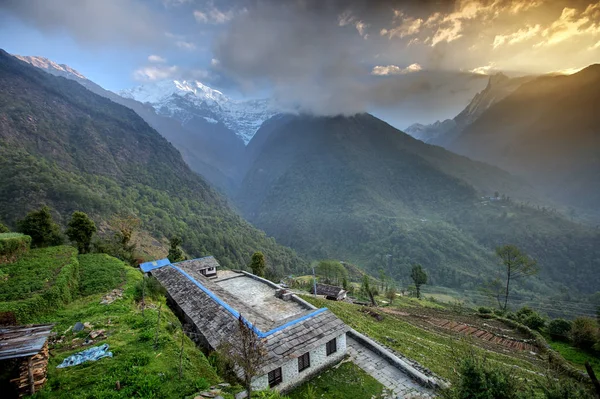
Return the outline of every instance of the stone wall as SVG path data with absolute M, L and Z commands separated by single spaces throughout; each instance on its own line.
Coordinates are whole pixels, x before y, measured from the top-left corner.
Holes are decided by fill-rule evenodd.
M 286 392 L 299 385 L 303 382 L 313 377 L 325 368 L 333 365 L 342 360 L 346 353 L 346 333 L 336 336 L 337 342 L 337 351 L 329 356 L 326 355 L 326 345 L 319 346 L 310 352 L 310 367 L 298 373 L 298 362 L 297 358 L 291 360 L 282 366 L 282 382 L 274 388 L 280 391 Z M 253 389 L 260 390 L 268 388 L 268 373 L 253 380 Z

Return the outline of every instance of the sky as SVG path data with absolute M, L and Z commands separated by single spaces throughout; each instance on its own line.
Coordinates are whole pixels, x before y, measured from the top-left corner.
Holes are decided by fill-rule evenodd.
M 455 116 L 487 82 L 487 76 L 501 71 L 510 76 L 534 75 L 560 71 L 570 72 L 600 61 L 600 0 L 452 0 L 59 0 L 0 0 L 0 47 L 13 54 L 42 56 L 69 65 L 100 85 L 112 91 L 165 79 L 197 79 L 234 97 L 270 97 L 278 108 L 324 115 L 372 112 L 400 128 L 414 122 L 426 123 Z

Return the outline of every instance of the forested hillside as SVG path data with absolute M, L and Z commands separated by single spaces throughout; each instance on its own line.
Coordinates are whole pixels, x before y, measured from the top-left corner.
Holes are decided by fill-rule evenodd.
M 598 206 L 600 202 L 600 186 L 597 181 L 600 170 L 600 115 L 597 110 L 600 99 L 600 65 L 596 64 L 588 67 L 577 73 L 566 76 L 543 76 L 524 84 L 502 100 L 492 105 L 456 137 L 440 144 L 451 150 L 495 165 L 527 179 L 541 188 L 551 197 L 560 202 L 593 214 L 598 218 Z
M 522 290 L 550 293 L 574 288 L 591 293 L 600 283 L 596 270 L 600 267 L 599 233 L 565 219 L 549 208 L 527 206 L 525 200 L 513 200 L 532 192 L 521 181 L 498 169 L 476 162 L 414 139 L 372 116 L 364 114 L 350 117 L 279 116 L 265 123 L 248 146 L 249 169 L 236 200 L 245 217 L 284 243 L 313 258 L 334 258 L 356 262 L 374 272 L 382 268 L 387 275 L 408 283 L 412 263 L 421 263 L 430 273 L 432 284 L 475 289 L 500 270 L 492 250 L 497 246 L 511 243 L 518 245 L 540 262 L 540 276 L 521 285 Z
M 185 164 L 179 152 L 132 110 L 92 93 L 76 82 L 47 74 L 0 51 L 0 218 L 12 226 L 29 211 L 47 203 L 64 218 L 76 210 L 85 211 L 98 221 L 105 220 L 118 213 L 133 214 L 141 219 L 143 228 L 157 238 L 178 235 L 182 237 L 186 251 L 193 256 L 212 254 L 226 267 L 239 267 L 247 264 L 252 253 L 257 250 L 263 251 L 269 263 L 281 272 L 301 268 L 305 265 L 292 250 L 282 247 L 246 222 L 229 208 L 225 200 Z

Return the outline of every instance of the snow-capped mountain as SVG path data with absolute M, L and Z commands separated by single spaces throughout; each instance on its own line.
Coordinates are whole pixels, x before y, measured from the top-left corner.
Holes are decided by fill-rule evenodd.
M 26 56 L 14 55 L 15 57 L 36 67 L 43 69 L 52 74 L 75 80 L 87 80 L 87 78 L 77 71 L 67 65 L 63 64 L 58 64 L 55 62 L 46 58 L 37 56 Z
M 269 105 L 269 101 L 264 99 L 244 100 L 233 100 L 222 93 L 207 86 L 198 81 L 163 80 L 155 83 L 143 85 L 117 92 L 123 97 L 150 104 L 156 111 L 160 115 L 171 117 L 181 122 L 184 126 L 199 117 L 213 124 L 221 123 L 234 132 L 247 144 L 254 135 L 263 122 L 275 114 Z
M 433 141 L 456 126 L 456 122 L 452 119 L 447 119 L 443 121 L 437 121 L 432 124 L 426 125 L 418 123 L 413 124 L 405 129 L 404 131 L 414 137 L 426 143 L 429 143 Z

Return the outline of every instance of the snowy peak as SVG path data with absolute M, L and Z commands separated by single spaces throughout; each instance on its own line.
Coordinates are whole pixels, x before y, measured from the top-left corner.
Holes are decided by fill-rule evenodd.
M 50 73 L 54 75 L 63 76 L 67 78 L 76 79 L 87 80 L 87 78 L 76 70 L 64 64 L 58 64 L 53 61 L 43 57 L 35 56 L 27 56 L 13 55 L 17 58 L 34 66 L 45 70 Z
M 174 118 L 181 122 L 184 126 L 189 123 L 195 123 L 198 117 L 210 123 L 221 123 L 234 132 L 247 144 L 254 135 L 263 122 L 276 113 L 271 108 L 268 100 L 263 99 L 245 100 L 233 100 L 217 90 L 211 88 L 198 81 L 164 80 L 119 91 L 118 95 L 144 103 L 148 103 L 155 109 L 158 114 Z
M 451 119 L 447 119 L 443 121 L 437 121 L 432 124 L 426 125 L 416 123 L 406 128 L 404 131 L 414 137 L 426 143 L 430 143 L 456 126 L 456 122 Z

